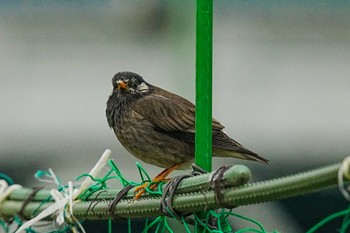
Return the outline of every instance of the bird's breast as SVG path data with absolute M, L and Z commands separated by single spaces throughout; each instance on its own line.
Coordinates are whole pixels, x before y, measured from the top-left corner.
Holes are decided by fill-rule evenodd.
M 188 165 L 193 161 L 194 151 L 193 145 L 173 138 L 154 130 L 154 126 L 145 119 L 141 119 L 134 115 L 130 115 L 129 117 L 120 122 L 120 127 L 114 129 L 116 136 L 125 149 L 138 158 L 147 163 L 153 164 L 162 167 L 169 167 L 175 164 L 184 164 Z

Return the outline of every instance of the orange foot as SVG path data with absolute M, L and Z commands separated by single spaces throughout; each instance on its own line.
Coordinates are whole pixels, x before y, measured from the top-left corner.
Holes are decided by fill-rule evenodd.
M 177 169 L 180 165 L 181 164 L 177 164 L 165 169 L 155 177 L 152 181 L 153 184 L 149 187 L 152 190 L 154 190 L 160 182 L 164 181 L 169 180 L 167 177 L 170 173 Z M 139 186 L 135 187 L 134 191 L 136 193 L 134 197 L 134 200 L 138 200 L 146 191 L 146 187 L 148 186 L 149 182 L 145 182 L 145 183 Z

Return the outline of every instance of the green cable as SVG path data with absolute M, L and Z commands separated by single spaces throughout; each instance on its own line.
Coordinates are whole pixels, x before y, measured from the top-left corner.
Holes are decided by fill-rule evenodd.
M 128 219 L 128 233 L 131 233 L 131 219 Z
M 137 168 L 138 168 L 139 174 L 143 182 L 147 181 L 151 181 L 152 180 L 146 171 L 139 162 L 136 162 Z M 144 174 L 147 178 L 147 179 L 144 178 Z
M 262 182 L 249 184 L 238 187 L 225 188 L 222 191 L 225 203 L 236 206 L 266 202 L 318 191 L 330 187 L 337 185 L 338 181 L 337 177 L 340 164 L 338 164 L 301 173 L 285 177 Z M 138 217 L 149 217 L 163 215 L 159 208 L 161 196 L 148 196 L 146 195 L 131 204 L 128 199 L 123 199 L 119 202 L 116 210 L 116 214 L 121 217 L 129 218 Z M 193 192 L 183 193 L 174 197 L 173 204 L 174 209 L 181 213 L 200 211 L 206 209 L 219 208 L 219 204 L 216 202 L 214 191 L 202 191 L 198 192 Z M 86 211 L 93 201 L 95 214 L 101 213 L 99 219 L 111 217 L 105 212 L 108 206 L 103 200 L 113 199 L 116 195 L 100 195 L 99 197 L 88 201 L 82 201 L 74 203 L 74 213 L 77 218 L 84 218 L 86 213 L 89 219 L 97 218 L 90 210 L 87 214 Z M 21 206 L 24 199 L 12 198 L 20 191 L 15 190 L 8 199 L 1 203 L 0 208 L 0 216 L 10 216 L 17 213 Z M 30 216 L 31 212 L 42 202 L 29 202 L 24 214 Z M 41 211 L 50 204 L 45 202 L 40 208 Z M 29 193 L 32 191 L 28 190 L 24 193 Z
M 348 227 L 349 227 L 350 221 L 349 222 L 350 218 L 350 213 L 348 214 L 344 217 L 344 218 L 342 222 L 342 226 L 341 227 L 340 232 L 345 232 Z M 350 206 L 348 206 L 348 210 L 350 207 Z
M 8 185 L 12 185 L 15 184 L 12 178 L 7 175 L 8 174 L 2 173 L 0 171 L 0 181 L 1 179 L 6 181 L 8 184 Z
M 289 176 L 256 183 L 248 184 L 237 187 L 227 187 L 221 190 L 224 198 L 224 202 L 230 205 L 237 206 L 272 201 L 322 190 L 326 188 L 338 185 L 338 172 L 341 164 L 337 164 Z M 195 192 L 186 192 L 175 195 L 173 201 L 173 208 L 180 213 L 198 212 L 204 210 L 220 208 L 215 198 L 215 194 L 213 190 L 206 191 L 205 189 Z M 96 194 L 91 195 L 90 199 L 76 201 L 73 206 L 74 216 L 78 219 L 107 219 L 111 218 L 107 211 L 109 207 L 109 203 L 116 195 L 109 195 L 110 189 L 101 190 L 102 195 Z M 140 200 L 130 203 L 129 199 L 122 199 L 118 204 L 115 213 L 118 217 L 131 218 L 148 217 L 159 216 L 163 214 L 159 208 L 161 196 L 155 196 L 147 195 L 140 198 Z M 31 189 L 19 189 L 13 191 L 9 197 L 0 204 L 0 217 L 6 219 L 15 216 L 22 207 L 24 201 L 32 191 Z M 49 207 L 53 201 L 48 201 L 48 197 L 49 190 L 40 190 L 26 206 L 23 215 L 28 218 L 32 218 L 34 210 L 38 213 Z M 342 230 L 348 226 L 348 218 L 349 210 L 345 210 L 327 217 L 307 233 L 312 233 L 322 226 L 336 217 L 345 216 Z M 198 177 L 192 177 L 181 181 L 185 183 L 192 179 L 202 180 L 209 173 Z M 196 225 L 206 229 L 201 222 L 195 222 Z M 208 184 L 202 183 L 198 186 L 208 187 Z M 199 218 L 195 215 L 198 221 L 201 218 L 205 219 L 207 215 Z M 107 192 L 109 194 L 104 196 L 102 192 Z M 178 188 L 181 191 L 182 182 Z M 218 216 L 212 211 L 213 216 Z M 265 231 L 262 227 L 261 232 Z M 207 176 L 207 182 L 210 180 Z
M 253 228 L 248 228 L 242 229 L 238 231 L 235 232 L 237 233 L 250 232 L 254 231 L 252 232 L 266 233 L 267 233 L 267 232 L 262 225 L 262 224 L 257 221 L 250 218 L 245 217 L 241 215 L 233 213 L 231 213 L 231 215 L 245 220 L 255 224 L 261 229 L 259 230 L 257 230 Z
M 227 187 L 232 187 L 242 185 L 248 183 L 251 178 L 251 174 L 249 169 L 245 166 L 241 165 L 235 165 L 225 172 L 220 185 L 224 188 Z M 187 178 L 182 181 L 176 192 L 177 194 L 188 193 L 203 191 L 207 190 L 209 186 L 212 190 L 214 187 L 213 185 L 209 185 L 208 181 L 211 179 L 212 173 L 207 173 Z M 121 190 L 120 188 L 104 189 L 104 193 L 100 192 L 94 187 L 99 187 L 100 183 L 98 183 L 93 185 L 88 189 L 83 192 L 78 198 L 85 201 L 90 201 L 95 200 L 98 195 L 98 199 L 113 199 Z M 14 190 L 7 199 L 10 200 L 14 200 L 18 201 L 25 200 L 32 191 L 32 189 L 28 188 L 21 188 L 23 189 Z M 47 201 L 47 198 L 50 198 L 50 190 L 39 190 L 36 194 L 32 199 L 32 201 L 40 202 L 43 201 Z M 131 189 L 125 198 L 133 198 L 133 189 Z M 101 182 L 106 179 L 102 178 L 98 179 L 92 177 L 95 181 Z M 164 188 L 160 184 L 159 188 Z M 119 179 L 119 176 L 114 178 Z
M 112 233 L 112 219 L 109 219 L 108 222 L 108 233 Z
M 4 221 L 0 220 L 0 225 L 4 232 L 8 233 L 9 231 L 9 229 L 7 225 Z
M 315 225 L 310 229 L 305 233 L 313 233 L 317 231 L 326 224 L 331 221 L 342 216 L 350 214 L 350 209 L 345 209 L 347 210 L 340 211 L 336 213 L 334 213 L 325 218 L 321 221 Z M 345 233 L 345 231 L 343 231 L 347 229 L 343 229 L 340 233 Z

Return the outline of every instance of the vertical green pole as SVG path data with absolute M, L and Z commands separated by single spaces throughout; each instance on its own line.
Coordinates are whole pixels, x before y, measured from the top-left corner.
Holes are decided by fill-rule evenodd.
M 196 15 L 196 100 L 195 147 L 195 163 L 207 171 L 211 171 L 212 165 L 212 42 L 213 8 L 213 0 L 197 0 Z
M 196 13 L 196 108 L 195 131 L 195 163 L 207 171 L 211 171 L 212 167 L 212 29 L 213 7 L 213 0 L 197 0 Z M 204 233 L 205 229 L 201 226 L 197 224 L 196 232 L 200 233 Z M 205 212 L 199 212 L 199 217 L 203 218 L 207 217 Z

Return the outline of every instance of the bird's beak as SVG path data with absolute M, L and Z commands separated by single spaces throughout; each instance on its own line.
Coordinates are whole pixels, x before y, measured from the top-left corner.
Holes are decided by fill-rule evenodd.
M 117 82 L 118 87 L 117 87 L 120 91 L 120 89 L 127 90 L 128 89 L 128 85 L 124 82 L 120 80 L 118 81 Z

